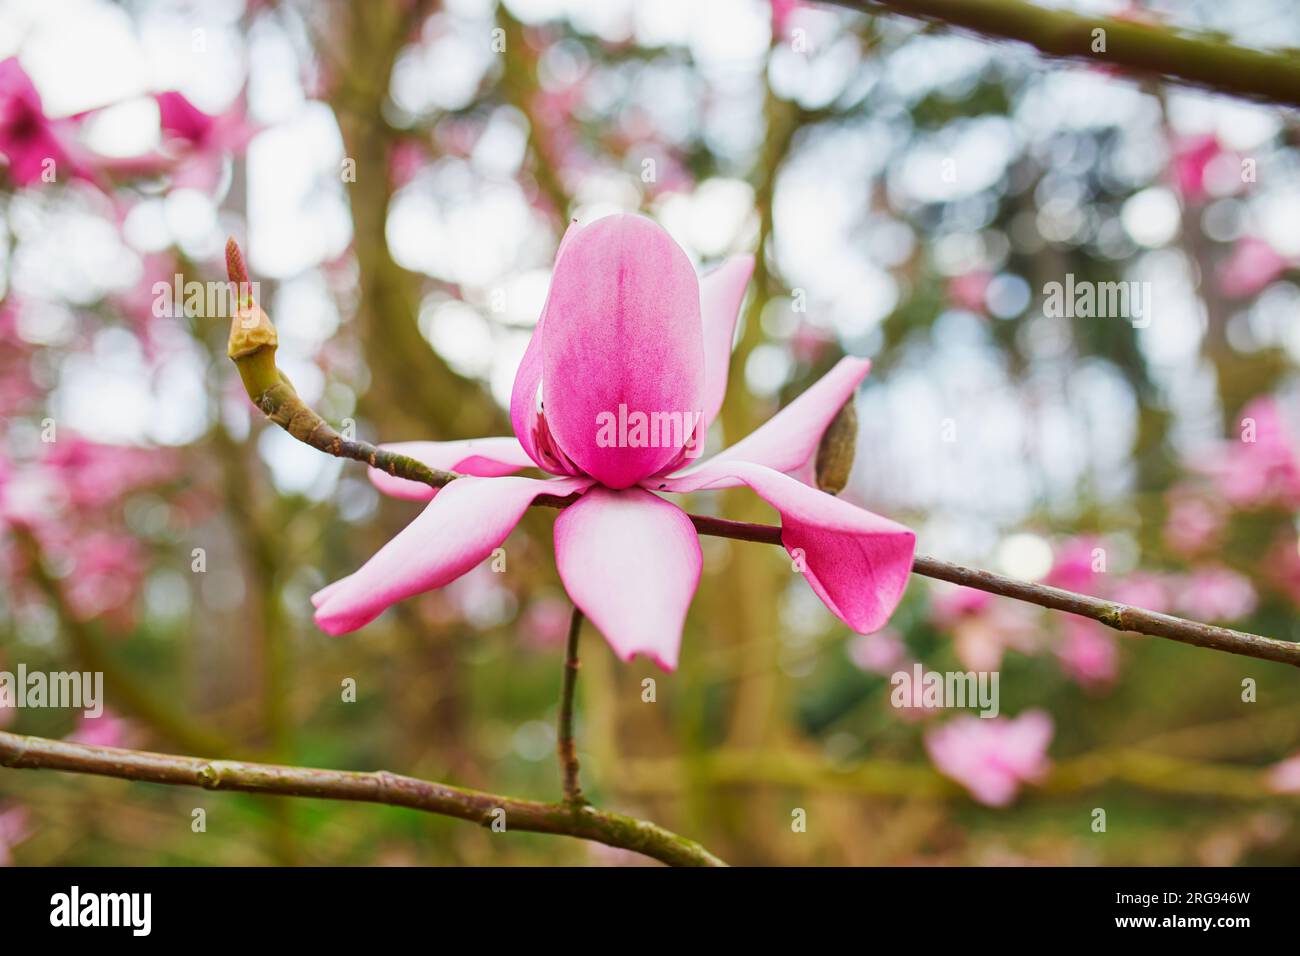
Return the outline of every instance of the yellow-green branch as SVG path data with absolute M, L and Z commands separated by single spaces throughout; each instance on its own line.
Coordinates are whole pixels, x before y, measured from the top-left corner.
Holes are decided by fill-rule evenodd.
M 1060 9 L 1048 9 L 1020 0 L 826 0 L 832 4 L 870 13 L 887 11 L 967 29 L 991 38 L 1022 41 L 1048 57 L 1086 60 L 1145 76 L 1160 76 L 1223 93 L 1291 106 L 1300 106 L 1300 58 L 1292 52 L 1268 52 L 1236 46 L 1217 36 L 1176 31 L 1167 27 L 1111 17 L 1090 16 Z M 1096 30 L 1104 30 L 1104 50 L 1098 40 Z
M 393 805 L 472 822 L 496 831 L 520 831 L 569 836 L 639 853 L 672 866 L 724 866 L 723 862 L 695 842 L 648 821 L 572 803 L 544 803 L 513 798 L 380 771 L 354 772 L 192 757 L 86 745 L 0 732 L 0 766 L 16 769 L 42 769 L 103 776 L 141 782 L 270 795 L 303 797 Z

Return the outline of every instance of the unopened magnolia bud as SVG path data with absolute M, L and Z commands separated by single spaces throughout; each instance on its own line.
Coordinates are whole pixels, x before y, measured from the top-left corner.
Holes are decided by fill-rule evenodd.
M 232 319 L 228 344 L 228 357 L 237 360 L 265 348 L 275 349 L 278 344 L 277 332 L 265 311 L 255 304 L 242 304 Z
M 831 494 L 837 494 L 846 486 L 855 455 L 857 421 L 855 401 L 851 396 L 834 418 L 824 433 L 818 448 L 816 460 L 816 482 L 819 489 Z

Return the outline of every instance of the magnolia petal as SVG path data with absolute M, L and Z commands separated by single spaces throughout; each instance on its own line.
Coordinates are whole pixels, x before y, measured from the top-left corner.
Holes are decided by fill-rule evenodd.
M 754 268 L 754 257 L 749 254 L 730 258 L 700 278 L 701 313 L 703 328 L 705 383 L 703 428 L 706 429 L 717 415 L 725 396 L 735 330 L 741 304 Z
M 575 478 L 542 480 L 522 477 L 477 478 L 463 476 L 442 489 L 418 517 L 392 539 L 357 572 L 321 590 L 314 597 L 316 623 L 326 632 L 337 635 L 355 630 L 370 622 L 389 606 L 410 596 L 446 585 L 476 566 L 504 541 L 534 499 L 543 494 L 565 495 L 585 489 L 591 482 Z
M 413 441 L 380 445 L 381 450 L 395 452 L 412 458 L 432 468 L 477 477 L 496 477 L 508 475 L 524 468 L 533 467 L 534 462 L 514 437 L 492 437 L 465 441 L 435 442 Z M 379 490 L 391 496 L 407 500 L 429 501 L 441 490 L 422 483 L 393 476 L 379 469 L 369 468 L 369 478 Z
M 513 385 L 510 406 L 511 421 L 516 436 L 524 450 L 538 467 L 551 472 L 558 471 L 554 462 L 549 464 L 535 440 L 539 417 L 538 408 L 542 377 L 542 343 L 546 316 L 550 301 L 549 293 L 521 362 Z M 568 225 L 557 249 L 552 275 L 558 270 L 561 258 L 568 245 L 582 228 L 574 221 Z
M 633 215 L 613 215 L 584 226 L 569 242 L 556 267 L 546 308 L 541 383 L 545 421 L 562 452 L 586 473 L 610 488 L 625 488 L 667 466 L 693 436 L 703 409 L 704 363 L 699 284 L 690 260 L 664 229 L 648 219 Z
M 844 404 L 853 399 L 855 390 L 871 369 L 869 359 L 845 357 L 812 386 L 752 433 L 707 461 L 681 472 L 682 477 L 695 474 L 715 463 L 738 461 L 762 465 L 780 472 L 800 472 L 800 478 L 807 480 L 812 474 L 811 466 L 823 434 Z
M 715 459 L 690 476 L 655 479 L 652 487 L 682 493 L 746 484 L 781 514 L 781 541 L 822 601 L 838 617 L 858 633 L 871 633 L 885 624 L 900 601 L 910 575 L 916 540 L 913 531 L 769 468 L 745 462 L 720 462 Z
M 676 506 L 642 489 L 615 491 L 596 486 L 559 514 L 554 529 L 557 568 L 569 596 L 605 637 L 617 655 L 626 661 L 641 652 L 670 672 L 676 667 L 685 617 L 700 578 L 702 559 L 698 538 L 690 519 Z

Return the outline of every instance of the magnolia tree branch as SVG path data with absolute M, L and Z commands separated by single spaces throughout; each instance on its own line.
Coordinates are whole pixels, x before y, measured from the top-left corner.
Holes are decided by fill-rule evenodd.
M 1124 19 L 1085 15 L 1058 9 L 1048 9 L 1020 0 L 824 0 L 835 5 L 872 13 L 887 11 L 967 29 L 991 38 L 1023 41 L 1048 57 L 1080 59 L 1146 76 L 1161 76 L 1223 93 L 1290 106 L 1300 106 L 1300 58 L 1290 52 L 1268 52 L 1236 46 L 1212 34 L 1179 32 L 1165 27 Z
M 360 461 L 395 476 L 440 487 L 456 476 L 427 466 L 414 459 L 382 450 L 369 443 L 344 437 L 301 400 L 292 384 L 275 365 L 274 355 L 278 344 L 277 332 L 264 311 L 251 298 L 242 300 L 232 322 L 227 354 L 236 364 L 249 397 L 271 420 L 299 440 L 332 456 Z M 228 277 L 241 290 L 252 289 L 239 246 L 231 238 L 226 247 Z
M 913 561 L 913 573 L 1051 609 L 1068 612 L 1097 621 L 1119 631 L 1166 638 L 1188 644 L 1300 667 L 1300 644 L 1192 621 L 1046 585 L 1020 580 L 918 554 Z M 737 522 L 711 517 L 690 515 L 698 533 L 742 540 L 781 545 L 780 527 Z
M 0 732 L 0 766 L 16 769 L 44 769 L 112 777 L 134 781 L 271 795 L 306 797 L 393 805 L 473 822 L 497 832 L 503 829 L 569 836 L 639 853 L 673 866 L 724 866 L 723 862 L 695 842 L 649 822 L 583 805 L 527 801 L 379 771 L 353 772 L 201 758 L 77 744 L 64 741 Z
M 1072 613 L 1095 620 L 1118 631 L 1138 633 L 1258 659 L 1300 667 L 1300 644 L 1192 621 L 1054 587 L 1028 582 L 918 554 L 912 568 L 914 573 L 1048 608 Z M 368 462 L 382 461 L 384 471 L 440 488 L 459 477 L 453 473 L 433 470 L 412 459 L 380 450 L 367 443 L 310 439 L 334 432 L 319 415 L 306 406 L 275 367 L 275 330 L 266 314 L 252 304 L 232 326 L 230 356 L 236 362 L 250 397 L 268 417 L 295 436 L 329 454 Z M 781 546 L 781 527 L 696 515 L 689 515 L 698 533 Z M 248 282 L 233 239 L 227 249 L 232 281 Z M 577 497 L 538 496 L 533 505 L 564 508 Z M 242 326 L 250 322 L 257 335 L 250 337 Z M 348 448 L 365 450 L 365 454 L 350 454 Z

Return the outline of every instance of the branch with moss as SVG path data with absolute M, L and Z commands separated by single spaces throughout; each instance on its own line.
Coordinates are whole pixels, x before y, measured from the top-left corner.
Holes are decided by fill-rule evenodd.
M 1243 656 L 1300 667 L 1300 644 L 1189 620 L 1051 586 L 1024 581 L 918 554 L 913 563 L 913 573 L 1095 620 L 1115 630 L 1153 636 Z M 398 476 L 440 488 L 459 477 L 453 473 L 432 469 L 413 459 L 381 450 L 367 442 L 345 441 L 301 399 L 275 366 L 275 331 L 264 311 L 250 302 L 232 324 L 230 354 L 237 365 L 250 398 L 273 421 L 295 437 L 333 456 L 360 460 Z M 781 527 L 690 514 L 697 533 L 782 546 Z M 839 470 L 846 453 L 845 426 L 829 430 L 830 444 L 824 442 L 817 463 L 826 480 Z M 227 246 L 231 281 L 248 283 L 234 240 Z M 574 497 L 538 496 L 533 505 L 562 508 L 571 503 Z
M 528 801 L 380 771 L 355 772 L 192 757 L 86 745 L 0 732 L 0 766 L 12 769 L 41 769 L 104 776 L 133 781 L 280 796 L 289 796 L 385 804 L 473 822 L 492 830 L 519 831 L 569 836 L 639 853 L 672 866 L 719 866 L 726 865 L 699 844 L 648 821 L 579 804 Z
M 1232 95 L 1291 106 L 1300 106 L 1300 59 L 1292 52 L 1269 52 L 1236 46 L 1217 35 L 1179 31 L 1149 23 L 1044 8 L 1022 0 L 825 0 L 832 4 L 868 13 L 892 12 L 970 30 L 990 38 L 1025 42 L 1047 57 L 1084 60 L 1122 69 L 1140 76 L 1157 76 Z

